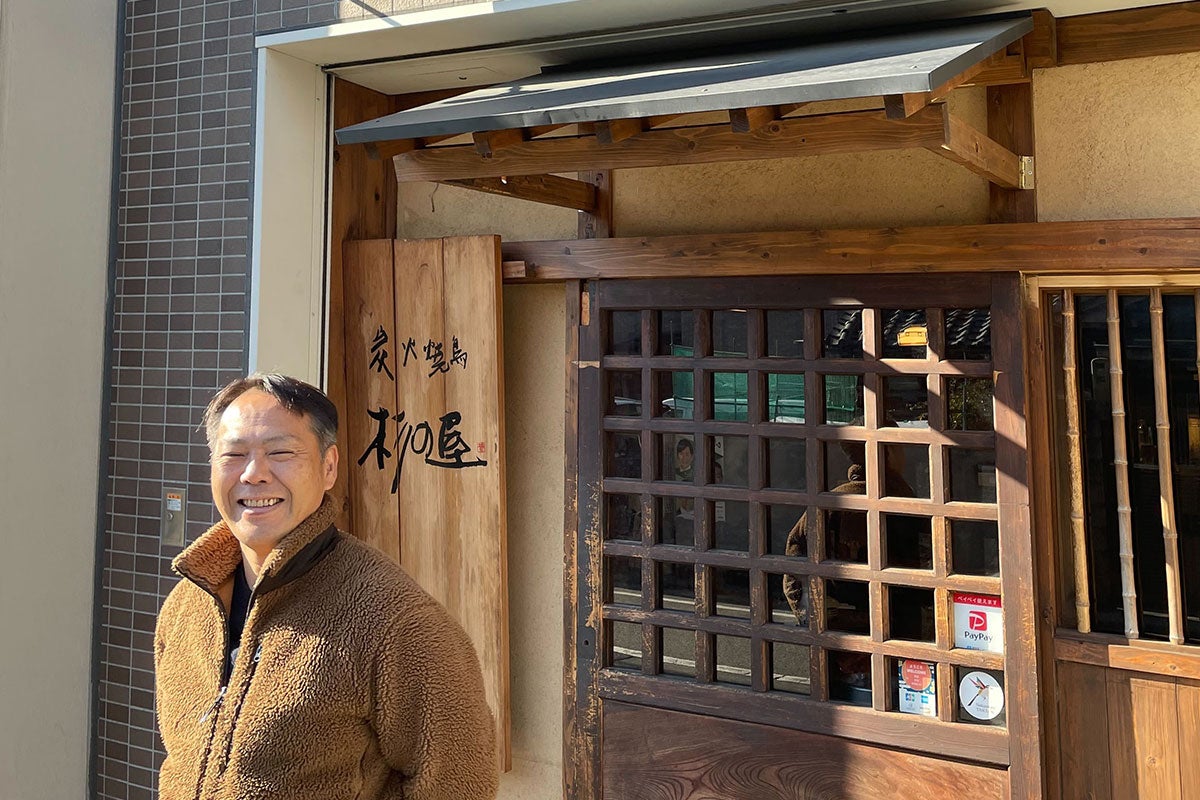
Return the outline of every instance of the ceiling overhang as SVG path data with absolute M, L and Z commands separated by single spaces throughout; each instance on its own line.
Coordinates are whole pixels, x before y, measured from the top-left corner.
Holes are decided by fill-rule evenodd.
M 1027 73 L 1024 56 L 1010 56 L 1007 51 L 1036 29 L 1030 14 L 956 20 L 897 30 L 877 30 L 827 41 L 762 43 L 681 57 L 585 65 L 549 70 L 535 76 L 469 91 L 337 130 L 340 145 L 363 144 L 376 157 L 393 158 L 399 181 L 459 182 L 471 188 L 584 209 L 590 201 L 568 178 L 549 177 L 556 173 L 746 160 L 887 149 L 923 148 L 955 161 L 1004 189 L 1032 187 L 1032 159 L 1019 156 L 951 114 L 943 101 L 950 91 L 1000 64 Z M 852 110 L 830 109 L 830 101 L 860 101 Z M 512 181 L 513 176 L 544 176 L 539 181 Z

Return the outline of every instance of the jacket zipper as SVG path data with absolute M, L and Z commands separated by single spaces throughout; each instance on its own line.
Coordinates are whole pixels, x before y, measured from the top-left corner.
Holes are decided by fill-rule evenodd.
M 198 722 L 202 724 L 212 718 L 208 733 L 207 742 L 199 771 L 196 789 L 196 800 L 201 800 L 205 778 L 212 749 L 219 709 L 227 690 L 228 681 L 225 677 L 225 664 L 228 660 L 226 654 L 229 647 L 229 626 L 228 615 L 218 596 L 206 588 L 200 587 L 212 597 L 216 606 L 222 623 L 223 641 L 220 658 L 220 673 L 222 680 L 217 696 L 207 710 L 201 716 Z
M 233 708 L 233 715 L 230 725 L 228 739 L 225 744 L 223 756 L 217 767 L 217 781 L 220 782 L 227 768 L 232 748 L 232 741 L 236 731 L 239 716 L 257 669 L 261 656 L 262 645 L 260 641 L 256 646 L 242 691 L 236 704 Z M 245 625 L 242 636 L 243 643 L 246 637 L 246 631 L 257 597 L 256 587 L 251 590 L 246 610 Z M 232 667 L 230 667 L 230 677 L 217 700 L 219 704 L 225 695 L 228 684 L 232 679 Z M 228 649 L 228 624 L 226 624 L 226 649 Z

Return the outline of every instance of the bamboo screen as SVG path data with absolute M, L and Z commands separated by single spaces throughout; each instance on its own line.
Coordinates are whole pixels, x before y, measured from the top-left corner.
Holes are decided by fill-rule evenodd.
M 1065 291 L 1054 301 L 1054 328 L 1061 369 L 1055 371 L 1061 429 L 1060 447 L 1065 451 L 1067 534 L 1075 588 L 1074 625 L 1082 633 L 1098 632 L 1181 643 L 1200 642 L 1200 397 L 1197 342 L 1199 292 L 1176 293 L 1157 288 Z

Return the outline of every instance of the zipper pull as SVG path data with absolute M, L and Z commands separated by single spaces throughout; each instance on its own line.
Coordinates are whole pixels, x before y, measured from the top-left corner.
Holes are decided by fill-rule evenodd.
M 205 722 L 209 717 L 220 705 L 227 690 L 227 686 L 224 685 L 220 687 L 218 694 L 211 705 L 200 718 L 200 722 Z
M 252 663 L 256 664 L 260 661 L 262 649 L 262 644 L 260 643 L 257 647 L 253 656 Z

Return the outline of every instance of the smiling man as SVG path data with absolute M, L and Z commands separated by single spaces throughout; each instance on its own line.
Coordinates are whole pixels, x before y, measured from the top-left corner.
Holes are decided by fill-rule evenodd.
M 497 769 L 493 727 L 474 650 L 462 629 L 391 560 L 334 527 L 338 510 L 327 493 L 337 479 L 337 410 L 317 388 L 283 375 L 255 374 L 224 387 L 205 410 L 204 423 L 210 449 L 212 494 L 221 519 L 174 560 L 174 570 L 183 578 L 166 599 L 159 617 L 155 651 L 159 728 L 168 754 L 158 777 L 160 800 L 254 800 L 261 797 L 306 800 L 483 800 L 496 795 Z

